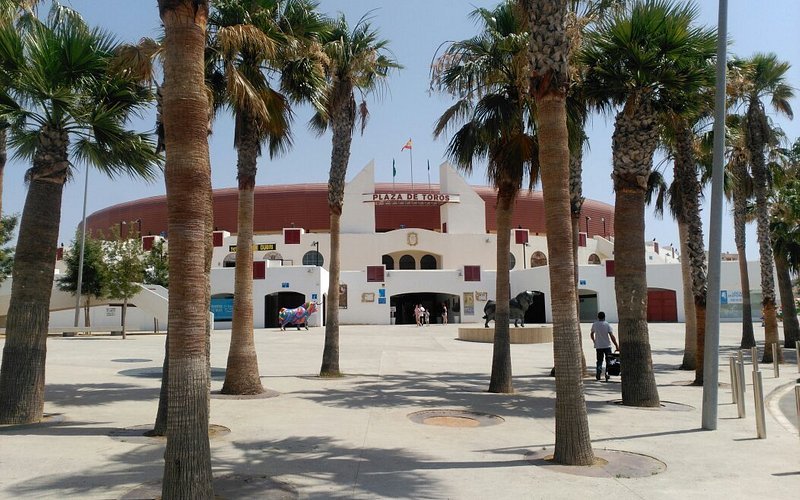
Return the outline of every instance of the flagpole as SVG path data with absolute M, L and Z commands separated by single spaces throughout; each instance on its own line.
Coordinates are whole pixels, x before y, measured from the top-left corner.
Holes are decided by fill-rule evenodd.
M 412 194 L 414 190 L 413 171 L 413 147 L 409 147 L 410 162 L 411 178 L 411 188 Z
M 432 189 L 431 187 L 430 172 L 430 162 L 428 158 L 427 163 L 427 169 L 428 183 L 429 191 L 433 190 Z

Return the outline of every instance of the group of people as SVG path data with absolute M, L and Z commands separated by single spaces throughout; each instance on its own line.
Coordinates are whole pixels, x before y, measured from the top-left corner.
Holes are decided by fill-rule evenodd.
M 430 311 L 424 308 L 422 304 L 418 304 L 415 306 L 414 313 L 417 327 L 423 326 L 430 325 Z M 448 312 L 446 303 L 442 303 L 442 316 L 443 324 L 447 326 L 448 320 L 447 316 Z

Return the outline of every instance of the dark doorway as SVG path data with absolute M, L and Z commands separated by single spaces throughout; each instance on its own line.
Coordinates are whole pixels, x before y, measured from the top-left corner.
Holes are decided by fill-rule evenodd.
M 399 261 L 399 270 L 412 270 L 416 269 L 416 260 L 410 255 L 405 254 L 401 257 Z
M 538 324 L 547 323 L 545 309 L 545 293 L 539 293 L 534 296 L 533 304 L 528 309 L 525 314 L 525 323 Z
M 265 328 L 279 327 L 278 317 L 278 313 L 281 308 L 295 308 L 303 304 L 306 300 L 305 295 L 297 292 L 278 292 L 265 296 L 265 317 L 264 324 Z
M 419 292 L 415 293 L 398 294 L 390 297 L 390 305 L 395 308 L 395 324 L 399 325 L 404 324 L 415 324 L 414 311 L 416 304 L 421 304 L 426 310 L 430 311 L 430 324 L 441 323 L 443 310 L 442 305 L 444 302 L 447 306 L 448 312 L 448 322 L 452 324 L 454 318 L 454 314 L 460 314 L 460 304 L 459 297 L 455 295 L 442 293 Z

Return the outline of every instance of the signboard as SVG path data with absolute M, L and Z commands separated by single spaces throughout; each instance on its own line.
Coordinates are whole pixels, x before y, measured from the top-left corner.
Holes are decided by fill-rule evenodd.
M 253 251 L 272 251 L 276 250 L 276 243 L 264 243 L 260 244 L 253 244 Z M 237 245 L 229 245 L 229 252 L 236 252 Z
M 720 290 L 720 304 L 728 304 L 728 294 L 727 290 Z
M 339 284 L 339 309 L 347 309 L 347 284 Z
M 475 298 L 473 292 L 463 292 L 463 302 L 464 300 L 463 309 L 464 315 L 474 315 L 474 302 Z
M 312 293 L 311 296 L 312 300 L 316 301 L 318 298 L 318 294 L 316 293 Z
M 727 296 L 728 304 L 743 304 L 743 296 L 741 291 L 737 290 L 728 290 Z
M 233 314 L 233 297 L 227 297 L 219 298 L 211 297 L 210 310 L 214 315 L 214 321 L 231 321 Z
M 281 288 L 288 288 L 290 287 L 290 283 L 288 282 L 282 282 L 281 284 Z
M 386 304 L 386 298 L 384 297 L 379 297 L 378 300 L 378 304 Z
M 584 279 L 580 279 L 579 281 L 579 285 L 583 286 L 587 285 L 587 280 Z
M 362 196 L 362 202 L 367 203 L 374 203 L 378 205 L 439 205 L 447 203 L 460 203 L 460 195 L 456 194 L 436 193 L 395 192 L 387 193 L 364 193 Z

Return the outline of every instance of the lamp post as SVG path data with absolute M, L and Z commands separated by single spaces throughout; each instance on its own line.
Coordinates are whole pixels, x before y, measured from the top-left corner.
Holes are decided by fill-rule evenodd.
M 314 246 L 316 250 L 315 259 L 315 264 L 316 266 L 320 266 L 320 260 L 319 245 L 319 241 L 316 241 L 312 242 L 311 246 Z
M 86 235 L 86 212 L 88 192 L 88 178 L 89 168 L 87 164 L 86 166 L 82 219 L 81 227 L 82 233 L 80 244 L 79 258 L 78 273 L 76 287 L 76 302 L 74 318 L 74 327 L 78 327 L 81 297 L 82 293 L 82 275 L 84 259 L 84 255 Z
M 589 222 L 591 219 L 591 217 L 587 215 L 586 217 L 585 215 L 586 232 L 588 238 L 589 232 Z
M 606 221 L 604 217 L 601 217 L 601 221 L 603 225 L 603 236 L 604 238 L 607 237 L 606 226 Z

